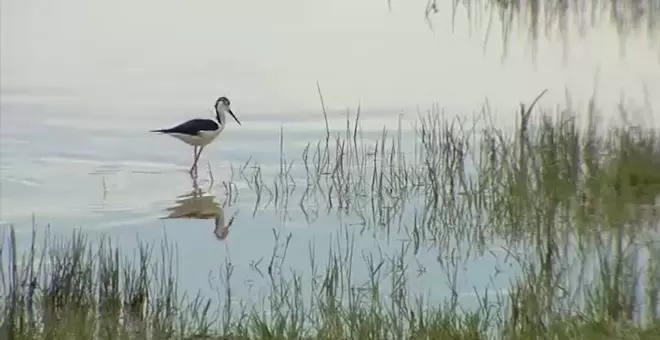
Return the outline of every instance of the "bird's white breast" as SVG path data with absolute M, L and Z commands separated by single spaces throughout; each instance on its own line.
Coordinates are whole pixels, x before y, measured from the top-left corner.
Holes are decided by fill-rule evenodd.
M 210 143 L 219 135 L 223 128 L 221 125 L 220 128 L 216 130 L 206 131 L 201 131 L 196 135 L 192 135 L 177 133 L 172 133 L 171 135 L 176 138 L 190 145 L 199 146 L 206 145 Z

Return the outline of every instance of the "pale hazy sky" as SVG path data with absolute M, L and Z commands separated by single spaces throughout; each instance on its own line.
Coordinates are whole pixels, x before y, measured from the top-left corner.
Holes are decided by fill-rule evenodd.
M 316 113 L 319 107 L 315 84 L 321 82 L 327 106 L 338 109 L 356 106 L 359 100 L 365 108 L 385 107 L 407 109 L 416 106 L 429 107 L 433 101 L 444 107 L 477 111 L 486 97 L 495 107 L 512 107 L 522 100 L 529 101 L 545 87 L 552 89 L 547 100 L 563 98 L 565 85 L 580 99 L 585 100 L 593 89 L 595 73 L 599 71 L 599 90 L 606 105 L 617 100 L 622 89 L 639 99 L 644 82 L 652 93 L 660 93 L 660 66 L 658 50 L 647 50 L 647 40 L 630 41 L 625 58 L 621 58 L 614 30 L 594 31 L 589 39 L 571 46 L 568 65 L 563 64 L 561 43 L 542 42 L 535 69 L 524 37 L 512 45 L 508 59 L 501 60 L 502 45 L 497 24 L 484 55 L 482 31 L 469 36 L 463 14 L 459 13 L 455 32 L 451 32 L 450 8 L 443 8 L 434 18 L 434 32 L 430 29 L 423 16 L 426 1 L 392 1 L 393 9 L 389 12 L 386 0 L 278 0 L 274 1 L 180 0 L 1 0 L 1 77 L 3 92 L 34 88 L 69 93 L 82 102 L 101 102 L 119 114 L 137 106 L 153 110 L 164 105 L 209 106 L 218 95 L 225 93 L 242 112 L 300 112 L 311 109 Z

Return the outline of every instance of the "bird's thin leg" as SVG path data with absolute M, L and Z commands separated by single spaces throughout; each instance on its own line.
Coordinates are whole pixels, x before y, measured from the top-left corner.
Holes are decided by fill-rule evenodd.
M 191 167 L 190 166 L 190 171 L 189 171 L 192 176 L 192 173 L 195 168 L 195 158 L 197 155 L 197 146 L 193 146 L 193 163 Z
M 197 150 L 198 146 L 194 146 L 193 153 L 193 160 L 194 160 L 192 165 L 189 171 L 189 172 L 191 175 L 194 173 L 192 172 L 196 170 L 196 168 Z
M 193 166 L 195 170 L 195 173 L 197 173 L 197 164 L 200 156 L 204 147 L 205 146 L 201 146 L 198 153 L 197 153 L 195 158 L 194 161 Z

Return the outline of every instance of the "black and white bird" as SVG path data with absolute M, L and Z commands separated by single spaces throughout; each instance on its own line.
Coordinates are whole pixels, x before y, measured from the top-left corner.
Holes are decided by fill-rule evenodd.
M 202 119 L 200 118 L 192 119 L 173 127 L 165 129 L 151 130 L 151 132 L 164 133 L 180 140 L 190 145 L 194 146 L 194 159 L 190 172 L 191 176 L 197 169 L 197 163 L 204 147 L 212 142 L 224 130 L 226 123 L 226 113 L 228 112 L 236 121 L 240 126 L 241 124 L 230 108 L 230 100 L 223 96 L 217 99 L 215 105 L 215 110 L 217 122 L 211 119 Z M 199 153 L 197 150 L 199 147 Z

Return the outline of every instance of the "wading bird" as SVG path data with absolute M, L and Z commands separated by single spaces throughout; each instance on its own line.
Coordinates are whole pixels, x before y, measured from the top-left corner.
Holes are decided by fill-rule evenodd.
M 215 110 L 217 122 L 211 119 L 204 119 L 198 118 L 189 120 L 176 126 L 167 129 L 151 130 L 151 132 L 163 133 L 176 138 L 190 145 L 194 146 L 194 160 L 190 172 L 191 176 L 196 173 L 198 160 L 204 147 L 212 142 L 223 130 L 226 124 L 226 112 L 228 112 L 236 121 L 240 126 L 241 124 L 230 108 L 230 100 L 223 96 L 217 99 L 215 105 Z

